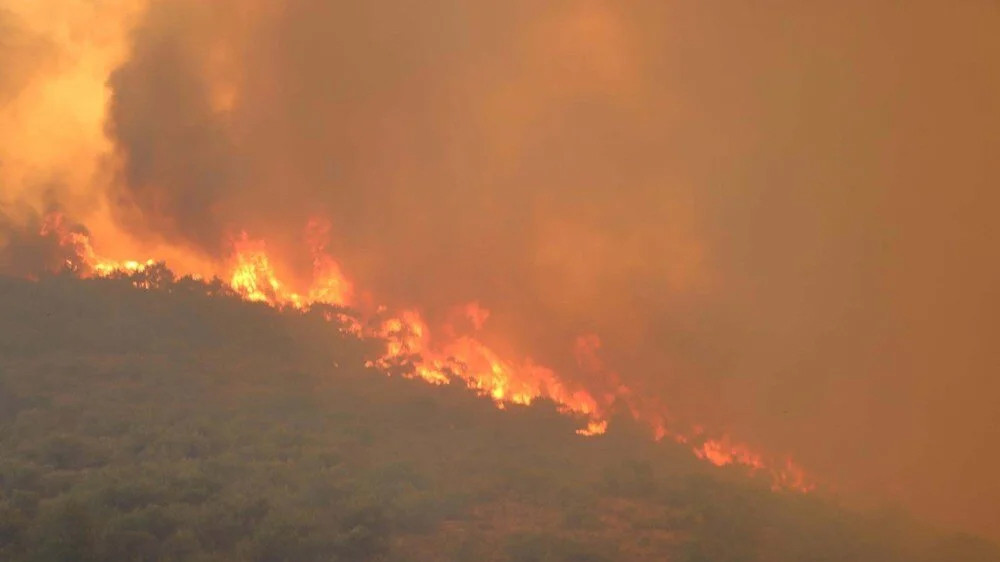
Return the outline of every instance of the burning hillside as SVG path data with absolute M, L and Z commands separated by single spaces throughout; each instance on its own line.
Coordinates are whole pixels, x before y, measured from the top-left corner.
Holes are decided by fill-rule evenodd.
M 306 284 L 297 285 L 284 282 L 276 272 L 280 261 L 269 255 L 265 241 L 253 240 L 244 232 L 231 241 L 231 256 L 214 271 L 167 271 L 172 278 L 176 273 L 194 279 L 218 278 L 227 281 L 229 288 L 246 301 L 263 303 L 275 308 L 305 311 L 316 305 L 331 305 L 338 313 L 327 312 L 327 319 L 343 326 L 347 334 L 385 341 L 384 354 L 368 363 L 388 373 L 397 372 L 435 384 L 450 384 L 456 381 L 492 399 L 501 410 L 510 404 L 529 405 L 539 397 L 552 401 L 562 411 L 587 422 L 576 432 L 589 437 L 606 432 L 610 415 L 617 411 L 626 412 L 649 427 L 652 436 L 691 444 L 696 456 L 718 466 L 734 464 L 771 475 L 774 488 L 807 491 L 814 488 L 794 461 L 768 459 L 726 436 L 705 435 L 701 429 L 685 434 L 666 426 L 669 415 L 660 405 L 648 403 L 631 391 L 614 372 L 606 370 L 600 357 L 601 339 L 596 335 L 582 335 L 575 341 L 578 367 L 601 375 L 604 380 L 599 391 L 574 387 L 550 368 L 537 364 L 532 358 L 505 358 L 475 337 L 490 317 L 490 311 L 475 302 L 456 307 L 453 318 L 433 332 L 418 310 L 389 311 L 365 291 L 355 295 L 355 287 L 325 250 L 327 229 L 318 221 L 311 221 L 306 230 L 314 271 Z M 132 279 L 137 288 L 152 289 L 157 283 L 143 274 L 167 265 L 152 259 L 118 261 L 104 258 L 96 251 L 87 230 L 56 211 L 44 216 L 38 236 L 54 240 L 63 258 L 61 269 L 83 277 L 122 277 Z
M 686 446 L 666 440 L 654 443 L 639 422 L 618 416 L 601 437 L 580 437 L 572 432 L 585 419 L 558 412 L 561 406 L 544 399 L 499 410 L 492 399 L 452 385 L 428 385 L 417 377 L 391 376 L 365 362 L 385 355 L 386 343 L 353 335 L 349 323 L 324 318 L 343 309 L 328 305 L 279 309 L 247 301 L 223 282 L 178 278 L 156 263 L 143 270 L 84 280 L 67 272 L 26 280 L 0 276 L 0 375 L 0 557 L 6 562 L 105 560 L 226 560 L 320 562 L 478 561 L 629 562 L 792 562 L 820 558 L 836 561 L 996 562 L 1000 552 L 985 541 L 939 533 L 892 513 L 860 513 L 837 507 L 817 494 L 772 493 L 765 473 L 751 480 L 737 467 L 722 470 L 697 461 Z
M 681 445 L 708 464 L 740 466 L 784 489 L 808 490 L 818 482 L 852 503 L 903 505 L 941 524 L 1000 538 L 1000 447 L 1000 355 L 995 354 L 1000 262 L 995 242 L 1000 150 L 1000 14 L 980 1 L 944 8 L 940 2 L 877 3 L 824 0 L 791 6 L 710 5 L 668 0 L 550 2 L 274 0 L 0 0 L 0 273 L 26 278 L 63 270 L 81 278 L 128 278 L 147 290 L 168 276 L 281 313 L 327 315 L 331 326 L 384 347 L 371 368 L 489 397 L 499 409 L 552 400 L 586 437 L 614 431 L 615 420 L 637 421 L 652 438 Z

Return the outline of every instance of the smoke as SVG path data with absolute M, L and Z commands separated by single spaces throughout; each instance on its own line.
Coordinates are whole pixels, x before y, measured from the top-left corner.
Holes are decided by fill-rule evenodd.
M 459 304 L 476 300 L 489 310 L 490 344 L 526 353 L 582 381 L 596 375 L 575 367 L 574 344 L 583 335 L 599 335 L 601 361 L 636 392 L 666 405 L 678 423 L 699 423 L 774 451 L 788 452 L 849 496 L 901 502 L 943 522 L 1000 536 L 1000 452 L 1000 385 L 996 343 L 1000 271 L 993 216 L 1000 203 L 1000 8 L 985 0 L 957 4 L 841 2 L 779 3 L 756 7 L 655 1 L 357 2 L 318 0 L 153 0 L 131 34 L 124 62 L 102 76 L 110 90 L 104 124 L 118 175 L 100 195 L 113 221 L 142 240 L 221 258 L 227 240 L 242 228 L 282 249 L 291 269 L 307 270 L 311 256 L 301 243 L 303 226 L 317 216 L 333 225 L 329 248 L 352 278 L 390 304 L 417 305 L 442 317 Z M 31 65 L 0 80 L 3 96 L 22 90 Z M 92 170 L 84 183 L 94 194 Z
M 126 45 L 125 26 L 136 16 L 141 0 L 0 0 L 0 187 L 0 249 L 6 254 L 0 257 L 8 274 L 38 261 L 61 263 L 62 255 L 51 251 L 35 258 L 28 258 L 28 251 L 19 251 L 36 243 L 43 214 L 56 209 L 67 210 L 88 224 L 109 226 L 103 194 L 111 168 L 108 156 L 113 147 L 103 133 L 108 92 L 105 86 L 108 74 L 120 61 Z

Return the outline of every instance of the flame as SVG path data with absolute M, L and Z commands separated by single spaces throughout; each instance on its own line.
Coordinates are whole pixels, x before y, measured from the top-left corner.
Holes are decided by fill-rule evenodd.
M 577 435 L 590 436 L 602 435 L 607 431 L 608 425 L 608 420 L 601 420 L 597 421 L 589 421 L 587 427 L 576 430 Z
M 65 268 L 85 275 L 89 274 L 99 277 L 108 277 L 119 273 L 128 275 L 142 272 L 155 264 L 154 260 L 138 261 L 131 260 L 119 261 L 112 260 L 98 256 L 93 248 L 89 232 L 81 227 L 72 225 L 62 213 L 53 212 L 46 215 L 43 219 L 39 235 L 55 238 L 60 246 L 71 253 L 64 261 Z
M 669 439 L 691 448 L 696 457 L 717 466 L 737 465 L 770 476 L 773 489 L 807 492 L 816 488 L 802 468 L 788 458 L 776 462 L 725 435 L 708 437 L 699 425 L 686 431 L 674 428 L 666 407 L 654 398 L 632 391 L 600 356 L 601 338 L 594 333 L 578 336 L 573 349 L 578 368 L 600 380 L 591 391 L 570 386 L 555 371 L 528 358 L 516 359 L 505 357 L 476 337 L 490 317 L 490 311 L 476 301 L 461 306 L 459 317 L 472 327 L 472 333 L 463 333 L 459 326 L 446 323 L 436 337 L 418 309 L 406 309 L 392 315 L 380 306 L 368 320 L 322 308 L 325 319 L 338 322 L 346 332 L 359 337 L 374 337 L 385 341 L 385 352 L 367 366 L 441 385 L 457 382 L 491 399 L 501 409 L 514 405 L 529 405 L 542 397 L 553 402 L 561 412 L 585 419 L 585 426 L 575 432 L 583 437 L 599 436 L 608 430 L 611 408 L 625 408 L 634 418 L 650 427 L 656 440 Z M 241 298 L 279 308 L 291 308 L 305 311 L 317 305 L 351 306 L 354 299 L 354 285 L 327 251 L 328 226 L 319 221 L 310 221 L 305 235 L 314 259 L 311 282 L 300 288 L 282 281 L 265 241 L 252 239 L 245 231 L 231 240 L 232 256 L 220 268 L 231 289 Z M 39 234 L 55 238 L 68 255 L 64 266 L 81 277 L 105 277 L 143 273 L 157 262 L 151 261 L 116 261 L 101 256 L 94 250 L 88 231 L 73 225 L 61 213 L 50 213 L 44 220 Z
M 730 443 L 726 437 L 722 439 L 709 439 L 694 449 L 695 455 L 699 458 L 706 460 L 717 466 L 724 466 L 736 463 L 760 469 L 765 466 L 760 456 L 742 445 Z
M 283 291 L 283 287 L 275 274 L 263 243 L 250 240 L 244 231 L 238 240 L 234 241 L 235 257 L 235 264 L 230 280 L 231 287 L 248 301 L 283 305 L 296 300 L 296 296 L 287 294 Z
M 313 269 L 313 281 L 303 295 L 293 291 L 280 281 L 267 251 L 266 244 L 262 241 L 250 239 L 246 232 L 241 232 L 240 236 L 232 242 L 234 254 L 230 284 L 233 289 L 247 300 L 253 302 L 261 302 L 277 306 L 289 306 L 299 309 L 304 309 L 315 303 L 319 303 L 343 306 L 349 305 L 353 295 L 353 286 L 343 274 L 338 263 L 322 252 L 322 246 L 317 246 L 314 250 Z

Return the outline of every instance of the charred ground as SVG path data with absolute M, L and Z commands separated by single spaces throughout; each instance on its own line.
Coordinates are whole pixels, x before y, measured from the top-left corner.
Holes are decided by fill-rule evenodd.
M 896 513 L 855 513 L 837 507 L 828 499 L 769 491 L 769 482 L 740 472 L 705 467 L 682 447 L 652 442 L 642 430 L 618 418 L 604 437 L 586 438 L 573 434 L 579 423 L 544 403 L 498 411 L 491 402 L 455 385 L 434 387 L 364 366 L 379 351 L 379 342 L 346 336 L 318 310 L 291 313 L 243 302 L 220 284 L 161 277 L 154 269 L 142 278 L 82 280 L 63 274 L 32 281 L 0 278 L 0 559 L 13 561 L 180 561 L 241 560 L 266 562 L 330 560 L 583 561 L 619 560 L 738 561 L 1000 561 L 996 548 L 976 538 L 938 534 Z M 136 290 L 136 281 L 153 289 Z

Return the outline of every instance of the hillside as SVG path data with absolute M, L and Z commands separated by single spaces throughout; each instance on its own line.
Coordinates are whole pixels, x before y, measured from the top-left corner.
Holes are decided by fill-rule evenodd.
M 346 561 L 757 561 L 1000 561 L 997 549 L 975 538 L 939 535 L 895 513 L 854 514 L 815 496 L 771 492 L 768 482 L 739 471 L 706 467 L 680 446 L 653 442 L 626 420 L 614 420 L 606 436 L 588 438 L 573 434 L 579 424 L 546 403 L 497 410 L 491 402 L 455 385 L 438 387 L 364 367 L 380 344 L 345 336 L 318 313 L 281 312 L 239 300 L 220 287 L 193 281 L 164 281 L 157 290 L 138 290 L 126 279 L 81 280 L 55 275 L 36 282 L 0 278 L 0 561 L 242 561 L 273 562 Z

